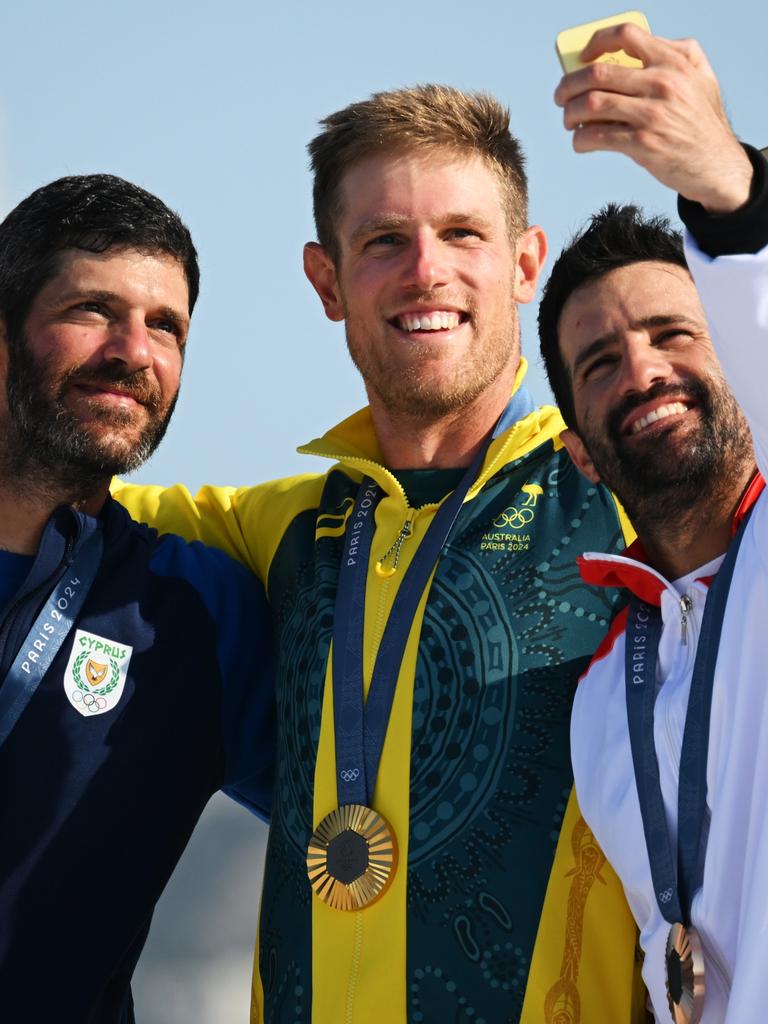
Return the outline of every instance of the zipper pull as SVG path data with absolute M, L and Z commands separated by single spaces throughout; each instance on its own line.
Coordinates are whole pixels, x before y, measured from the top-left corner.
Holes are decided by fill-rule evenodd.
M 397 570 L 401 549 L 405 540 L 412 535 L 412 521 L 414 514 L 414 509 L 409 509 L 408 514 L 394 542 L 381 559 L 377 561 L 375 569 L 378 576 L 385 579 L 391 577 Z M 391 560 L 391 565 L 385 564 Z
M 692 599 L 687 595 L 680 597 L 681 621 L 681 643 L 683 646 L 687 646 L 687 636 L 688 614 L 691 610 L 693 605 Z

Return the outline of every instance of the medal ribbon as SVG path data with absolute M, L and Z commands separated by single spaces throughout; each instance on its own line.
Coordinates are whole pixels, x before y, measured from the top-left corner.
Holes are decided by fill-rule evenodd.
M 375 509 L 384 494 L 369 477 L 362 481 L 345 534 L 334 616 L 333 649 L 334 722 L 338 803 L 371 806 L 382 751 L 401 663 L 416 609 L 445 542 L 459 514 L 465 497 L 476 477 L 492 440 L 503 431 L 533 411 L 535 407 L 527 390 L 521 387 L 513 397 L 499 421 L 455 489 L 440 505 L 401 582 L 379 646 L 367 699 L 363 697 L 363 650 L 365 593 L 370 552 L 375 528 Z
M 656 668 L 662 625 L 660 609 L 632 597 L 630 604 L 626 632 L 625 684 L 628 723 L 636 783 L 655 894 L 661 913 L 670 924 L 689 924 L 693 896 L 702 884 L 704 868 L 702 836 L 706 814 L 707 764 L 712 691 L 720 638 L 730 584 L 747 517 L 742 523 L 707 594 L 689 694 L 680 760 L 678 792 L 678 829 L 677 858 L 674 857 L 664 806 L 654 741 L 653 723 L 656 692 Z
M 21 645 L 0 688 L 0 746 L 5 741 L 40 684 L 45 674 L 73 627 L 98 570 L 102 558 L 103 543 L 101 529 L 97 528 L 85 541 L 73 562 L 67 566 Z

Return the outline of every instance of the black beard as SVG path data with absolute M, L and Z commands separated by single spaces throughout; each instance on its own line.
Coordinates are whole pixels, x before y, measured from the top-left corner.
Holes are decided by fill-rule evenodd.
M 160 390 L 144 370 L 127 373 L 118 365 L 106 364 L 97 370 L 86 371 L 77 367 L 56 381 L 50 381 L 32 356 L 25 339 L 9 339 L 6 389 L 9 415 L 9 429 L 0 457 L 0 472 L 8 484 L 26 480 L 37 489 L 64 489 L 86 494 L 112 476 L 130 472 L 147 460 L 157 447 L 165 434 L 176 400 L 163 412 Z M 147 425 L 133 444 L 101 439 L 98 423 L 112 429 L 130 425 L 131 413 L 120 409 L 100 411 L 95 424 L 87 428 L 64 404 L 65 391 L 79 381 L 115 388 L 139 401 L 150 413 Z
M 589 425 L 582 434 L 582 439 L 603 482 L 616 493 L 634 524 L 648 534 L 658 531 L 665 534 L 696 516 L 720 497 L 732 496 L 734 486 L 754 459 L 750 431 L 742 412 L 723 378 L 695 380 L 680 384 L 657 384 L 643 394 L 628 397 L 609 415 L 604 436 L 590 436 Z M 643 445 L 642 438 L 632 439 L 621 433 L 620 427 L 632 410 L 646 403 L 667 396 L 673 399 L 691 398 L 696 401 L 699 429 L 682 444 L 667 444 L 667 432 L 657 433 Z

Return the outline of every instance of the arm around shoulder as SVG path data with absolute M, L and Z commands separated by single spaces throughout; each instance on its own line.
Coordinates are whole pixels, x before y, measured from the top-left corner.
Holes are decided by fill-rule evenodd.
M 291 516 L 294 505 L 303 509 L 314 497 L 313 488 L 299 487 L 304 481 L 317 479 L 312 477 L 296 477 L 244 488 L 205 486 L 194 496 L 181 484 L 168 487 L 127 484 L 119 480 L 113 481 L 112 496 L 123 505 L 135 520 L 149 524 L 160 532 L 177 534 L 187 540 L 197 540 L 223 551 L 251 569 L 262 581 L 266 581 L 269 567 L 284 519 Z

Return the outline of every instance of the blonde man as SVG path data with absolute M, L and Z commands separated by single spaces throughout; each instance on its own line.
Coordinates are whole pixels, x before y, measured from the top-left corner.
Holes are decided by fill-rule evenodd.
M 365 382 L 370 405 L 301 450 L 332 459 L 329 473 L 240 490 L 204 489 L 195 501 L 179 488 L 122 493 L 134 512 L 160 526 L 217 543 L 250 565 L 267 586 L 280 649 L 277 686 L 280 723 L 278 772 L 254 976 L 254 1020 L 330 1022 L 630 1021 L 633 1010 L 635 933 L 615 879 L 572 800 L 567 726 L 575 681 L 611 618 L 611 596 L 589 594 L 578 578 L 574 556 L 597 543 L 620 551 L 623 531 L 612 496 L 576 473 L 558 439 L 563 423 L 552 407 L 536 408 L 524 387 L 516 303 L 531 301 L 545 254 L 545 234 L 527 222 L 525 173 L 519 144 L 509 132 L 508 115 L 494 100 L 437 85 L 378 94 L 328 117 L 311 147 L 318 240 L 305 247 L 305 269 L 329 319 L 344 322 L 349 350 Z

